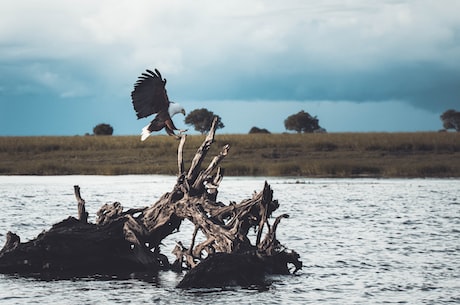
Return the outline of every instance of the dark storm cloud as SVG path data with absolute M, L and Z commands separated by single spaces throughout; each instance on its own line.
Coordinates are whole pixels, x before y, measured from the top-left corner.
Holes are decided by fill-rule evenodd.
M 186 88 L 186 84 L 177 87 L 178 91 L 186 92 L 181 98 L 203 99 L 256 100 L 287 100 L 300 101 L 317 100 L 340 101 L 346 100 L 358 102 L 400 100 L 421 108 L 436 112 L 451 108 L 460 107 L 460 70 L 436 65 L 431 63 L 417 63 L 408 65 L 401 64 L 371 71 L 358 72 L 348 71 L 323 71 L 319 69 L 312 69 L 306 66 L 304 71 L 297 71 L 293 73 L 268 70 L 260 75 L 250 75 L 243 73 L 216 73 L 216 78 L 203 82 L 197 82 L 194 87 Z

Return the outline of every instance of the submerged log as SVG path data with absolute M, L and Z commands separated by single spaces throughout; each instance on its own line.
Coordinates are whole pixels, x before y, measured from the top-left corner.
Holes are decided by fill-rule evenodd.
M 262 191 L 239 203 L 226 204 L 217 201 L 218 187 L 223 178 L 223 171 L 218 165 L 229 153 L 230 145 L 225 145 L 219 154 L 212 159 L 207 168 L 202 169 L 203 162 L 214 140 L 216 125 L 215 119 L 210 131 L 195 155 L 187 172 L 184 167 L 182 153 L 187 137 L 182 135 L 178 148 L 178 179 L 171 192 L 166 193 L 155 203 L 148 207 L 124 211 L 120 203 L 106 204 L 98 211 L 96 223 L 89 223 L 85 205 L 78 186 L 73 187 L 78 205 L 78 218 L 69 217 L 30 241 L 21 244 L 19 236 L 9 232 L 5 246 L 0 252 L 0 272 L 44 276 L 58 278 L 73 276 L 128 274 L 134 272 L 155 272 L 162 269 L 190 270 L 181 282 L 178 287 L 212 287 L 237 284 L 244 286 L 261 284 L 266 273 L 286 274 L 299 270 L 302 266 L 299 255 L 294 251 L 285 249 L 276 238 L 276 229 L 281 220 L 289 216 L 284 214 L 277 217 L 271 226 L 269 219 L 280 204 L 273 197 L 273 191 L 266 181 Z M 194 224 L 194 231 L 187 248 L 182 242 L 178 242 L 173 252 L 177 259 L 172 265 L 160 249 L 162 240 L 177 231 L 185 219 Z M 248 235 L 250 229 L 257 231 L 255 243 L 250 242 Z M 199 232 L 206 238 L 197 244 L 196 238 Z

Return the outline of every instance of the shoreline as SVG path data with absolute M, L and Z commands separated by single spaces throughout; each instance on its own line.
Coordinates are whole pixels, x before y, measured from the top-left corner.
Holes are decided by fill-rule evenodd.
M 460 178 L 460 133 L 420 132 L 422 133 L 342 133 L 320 134 L 278 134 L 216 135 L 215 143 L 206 158 L 211 158 L 218 154 L 223 145 L 230 144 L 229 154 L 221 163 L 225 176 L 329 178 Z M 177 151 L 178 141 L 168 136 L 156 135 L 144 142 L 139 141 L 138 136 L 67 136 L 25 137 L 0 137 L 0 175 L 36 175 L 40 176 L 59 175 L 177 175 Z M 191 159 L 204 136 L 192 135 L 187 137 L 184 149 L 184 166 L 188 169 Z

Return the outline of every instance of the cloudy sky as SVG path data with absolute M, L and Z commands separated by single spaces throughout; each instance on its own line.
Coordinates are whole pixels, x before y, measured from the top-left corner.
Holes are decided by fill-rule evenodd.
M 204 107 L 221 116 L 225 126 L 222 133 L 247 133 L 253 125 L 274 132 L 284 132 L 284 118 L 303 109 L 318 118 L 321 126 L 331 132 L 402 131 L 439 130 L 442 126 L 439 115 L 449 108 L 460 109 L 460 0 L 331 0 L 319 1 L 287 0 L 181 1 L 123 0 L 119 1 L 69 0 L 0 0 L 0 135 L 74 135 L 91 133 L 94 126 L 102 122 L 113 126 L 117 135 L 137 134 L 149 120 L 137 120 L 130 101 L 130 93 L 137 78 L 146 68 L 158 68 L 168 81 L 167 88 L 170 99 L 182 104 L 187 111 Z M 175 117 L 178 127 L 185 127 L 182 115 Z

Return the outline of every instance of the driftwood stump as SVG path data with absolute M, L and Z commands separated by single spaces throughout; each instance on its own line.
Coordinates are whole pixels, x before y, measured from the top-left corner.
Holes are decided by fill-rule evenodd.
M 288 218 L 286 214 L 280 215 L 270 224 L 269 219 L 279 206 L 278 201 L 273 199 L 273 192 L 266 181 L 262 191 L 239 203 L 226 204 L 217 201 L 218 188 L 223 176 L 219 164 L 227 155 L 230 147 L 226 144 L 219 154 L 213 158 L 206 168 L 202 168 L 202 163 L 214 140 L 216 125 L 215 119 L 210 131 L 195 155 L 187 172 L 184 167 L 182 153 L 186 140 L 186 135 L 182 135 L 178 147 L 178 179 L 171 192 L 166 193 L 155 203 L 148 207 L 124 211 L 120 203 L 106 204 L 98 210 L 96 223 L 89 223 L 85 205 L 78 186 L 73 187 L 78 205 L 78 218 L 71 217 L 56 224 L 30 241 L 22 243 L 16 234 L 8 232 L 6 244 L 0 252 L 0 273 L 11 273 L 56 278 L 81 276 L 129 274 L 137 272 L 156 272 L 162 269 L 171 269 L 176 271 L 189 270 L 178 287 L 212 287 L 230 285 L 257 285 L 263 282 L 265 274 L 289 274 L 302 268 L 298 253 L 285 249 L 276 238 L 276 229 L 282 218 Z M 194 231 L 188 244 L 178 243 L 173 250 L 176 260 L 171 264 L 160 250 L 161 240 L 178 230 L 185 218 L 194 224 Z M 248 236 L 250 228 L 256 231 L 256 241 L 252 244 Z M 198 244 L 196 238 L 199 231 L 206 238 Z

